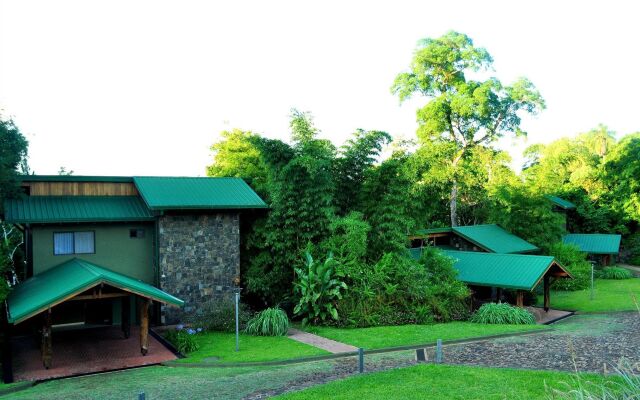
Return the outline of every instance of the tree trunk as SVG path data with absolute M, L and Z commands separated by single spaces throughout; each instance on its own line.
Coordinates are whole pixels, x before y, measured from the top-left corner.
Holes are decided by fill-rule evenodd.
M 462 149 L 455 157 L 452 161 L 453 175 L 452 183 L 452 187 L 450 195 L 450 209 L 451 227 L 458 226 L 457 204 L 458 194 L 457 167 L 457 166 L 463 154 Z

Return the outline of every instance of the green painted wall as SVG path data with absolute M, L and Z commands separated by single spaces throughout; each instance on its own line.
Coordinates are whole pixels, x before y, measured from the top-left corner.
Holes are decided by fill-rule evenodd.
M 155 284 L 153 260 L 154 224 L 136 224 L 94 225 L 78 225 L 36 226 L 32 227 L 33 241 L 33 271 L 35 275 L 63 262 L 75 257 L 84 259 L 128 276 L 139 279 L 151 284 Z M 53 232 L 95 231 L 95 254 L 53 255 Z M 144 238 L 130 238 L 129 230 L 141 228 L 145 230 Z

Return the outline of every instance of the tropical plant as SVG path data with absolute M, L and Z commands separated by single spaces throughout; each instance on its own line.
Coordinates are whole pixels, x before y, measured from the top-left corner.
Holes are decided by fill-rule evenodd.
M 505 324 L 522 325 L 535 324 L 536 322 L 535 317 L 528 311 L 522 308 L 513 306 L 506 303 L 485 303 L 474 313 L 470 319 L 471 322 L 487 324 Z
M 295 314 L 303 317 L 302 324 L 310 323 L 314 324 L 327 321 L 330 319 L 338 320 L 339 316 L 336 307 L 336 302 L 342 298 L 342 290 L 347 289 L 347 285 L 338 279 L 335 270 L 335 261 L 330 253 L 324 262 L 315 261 L 309 252 L 305 252 L 306 264 L 304 268 L 295 268 L 297 279 L 294 285 L 295 292 L 299 299 L 294 311 Z
M 606 267 L 602 269 L 600 276 L 603 279 L 621 280 L 633 278 L 633 274 L 628 269 L 617 267 Z
M 276 307 L 272 308 L 268 308 L 256 314 L 247 324 L 246 333 L 258 336 L 283 336 L 287 334 L 289 326 L 289 321 L 286 313 L 280 307 Z

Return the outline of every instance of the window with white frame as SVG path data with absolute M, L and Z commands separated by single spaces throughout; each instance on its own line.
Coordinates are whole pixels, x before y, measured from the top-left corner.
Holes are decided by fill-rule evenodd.
M 95 253 L 95 235 L 93 231 L 82 231 L 78 232 L 54 232 L 54 255 L 86 254 L 91 254 Z

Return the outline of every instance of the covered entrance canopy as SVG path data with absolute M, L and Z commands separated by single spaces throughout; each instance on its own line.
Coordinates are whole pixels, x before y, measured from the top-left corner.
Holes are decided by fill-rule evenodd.
M 151 285 L 81 259 L 74 258 L 26 280 L 15 287 L 7 299 L 7 320 L 9 324 L 15 325 L 37 316 L 42 316 L 42 340 L 41 347 L 44 367 L 51 367 L 52 351 L 51 346 L 51 313 L 54 306 L 70 301 L 122 298 L 122 328 L 125 338 L 129 336 L 130 323 L 129 298 L 134 295 L 141 299 L 140 320 L 140 346 L 143 356 L 148 352 L 149 307 L 153 300 L 178 307 L 184 305 L 183 301 Z
M 550 278 L 571 278 L 570 273 L 551 256 L 543 256 L 516 254 L 505 254 L 443 250 L 444 253 L 454 259 L 454 267 L 458 272 L 458 279 L 470 285 L 510 289 L 517 290 L 517 306 L 523 306 L 523 297 L 524 291 L 532 291 L 542 280 L 544 284 L 544 307 L 547 311 L 549 307 Z M 412 257 L 419 258 L 421 254 L 421 248 L 411 249 Z

